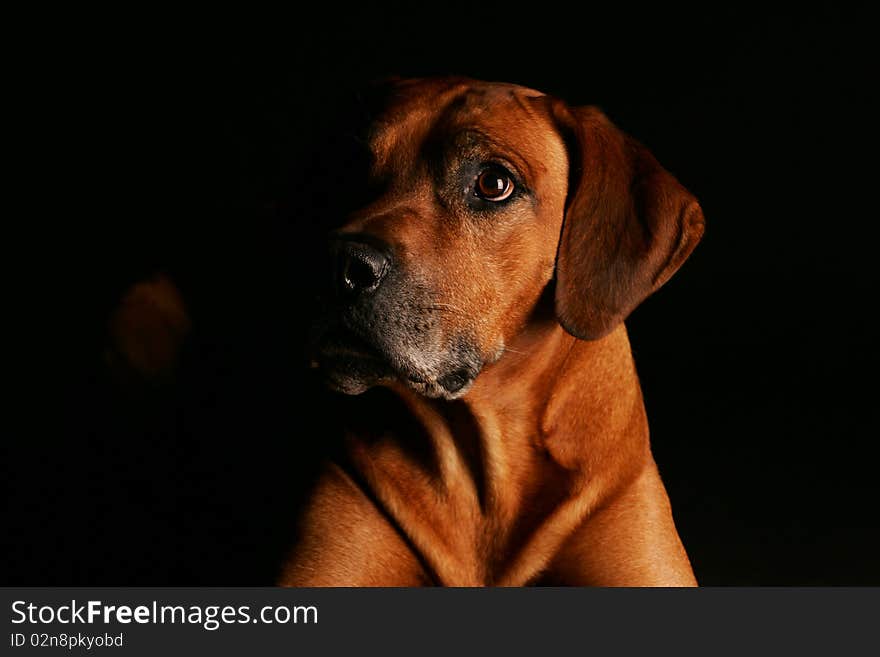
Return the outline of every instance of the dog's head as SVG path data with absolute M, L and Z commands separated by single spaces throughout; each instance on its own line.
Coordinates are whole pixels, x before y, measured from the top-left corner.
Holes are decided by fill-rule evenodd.
M 313 365 L 321 369 L 332 388 L 353 394 L 390 380 L 402 381 L 428 396 L 452 399 L 463 395 L 485 364 L 496 361 L 526 324 L 546 290 L 553 296 L 557 321 L 571 334 L 586 341 L 603 337 L 678 269 L 703 235 L 703 217 L 697 202 L 642 146 L 619 130 L 595 107 L 572 108 L 558 100 L 526 88 L 461 79 L 395 81 L 382 87 L 380 107 L 362 140 L 366 162 L 361 180 L 341 180 L 341 185 L 364 187 L 364 203 L 334 223 L 330 241 L 330 269 L 313 330 Z

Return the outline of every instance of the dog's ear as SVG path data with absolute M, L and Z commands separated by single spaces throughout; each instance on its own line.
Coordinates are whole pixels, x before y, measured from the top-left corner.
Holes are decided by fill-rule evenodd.
M 614 126 L 601 111 L 593 107 L 571 108 L 558 101 L 553 101 L 553 115 L 567 143 L 570 167 L 568 198 L 557 256 L 555 302 L 556 316 L 565 330 L 580 339 L 598 339 L 610 332 L 643 300 L 667 281 L 686 259 L 699 241 L 704 231 L 704 218 L 698 202 L 671 174 L 662 168 L 646 148 Z

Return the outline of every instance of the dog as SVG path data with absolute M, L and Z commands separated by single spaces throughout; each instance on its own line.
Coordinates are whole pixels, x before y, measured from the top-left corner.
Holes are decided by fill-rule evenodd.
M 355 397 L 339 411 L 346 427 L 338 453 L 326 462 L 297 521 L 298 533 L 277 583 L 288 586 L 519 586 L 523 585 L 692 586 L 697 582 L 673 521 L 669 500 L 650 450 L 647 419 L 624 319 L 682 265 L 704 234 L 704 217 L 698 202 L 642 145 L 619 129 L 596 107 L 572 107 L 554 97 L 520 86 L 458 78 L 394 80 L 379 87 L 377 109 L 363 141 L 368 161 L 365 203 L 332 225 L 320 307 L 310 338 L 312 366 L 331 389 Z
M 276 583 L 290 586 L 528 585 L 689 586 L 697 583 L 673 521 L 668 497 L 651 454 L 644 405 L 623 319 L 682 265 L 702 237 L 705 222 L 698 202 L 647 151 L 594 107 L 571 107 L 557 98 L 519 86 L 455 78 L 388 81 L 372 90 L 369 129 L 361 136 L 363 176 L 338 179 L 357 188 L 366 200 L 321 232 L 331 234 L 308 348 L 314 371 L 336 395 L 339 442 L 327 421 L 327 440 L 336 443 L 297 514 L 296 536 Z M 106 361 L 119 380 L 171 381 L 193 326 L 187 302 L 170 275 L 162 272 L 131 287 L 109 319 Z

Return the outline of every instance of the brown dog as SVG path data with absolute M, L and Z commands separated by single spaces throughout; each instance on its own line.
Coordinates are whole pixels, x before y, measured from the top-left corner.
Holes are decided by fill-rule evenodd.
M 619 130 L 595 107 L 572 108 L 553 98 L 525 88 L 458 78 L 393 82 L 368 138 L 375 199 L 352 215 L 334 235 L 335 291 L 315 325 L 315 365 L 334 389 L 354 395 L 371 390 L 377 404 L 396 403 L 409 415 L 405 424 L 393 411 L 382 425 L 351 417 L 342 455 L 326 467 L 301 517 L 300 535 L 279 581 L 286 585 L 519 585 L 548 583 L 578 585 L 693 585 L 696 581 L 673 523 L 668 499 L 650 451 L 644 406 L 623 319 L 677 270 L 703 235 L 704 219 L 698 203 L 642 146 Z

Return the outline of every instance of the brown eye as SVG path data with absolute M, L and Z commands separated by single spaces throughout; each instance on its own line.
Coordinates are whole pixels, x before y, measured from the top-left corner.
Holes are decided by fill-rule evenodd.
M 499 167 L 490 167 L 481 172 L 477 178 L 475 185 L 475 194 L 481 198 L 491 201 L 502 201 L 510 197 L 514 190 L 514 185 L 509 174 Z

